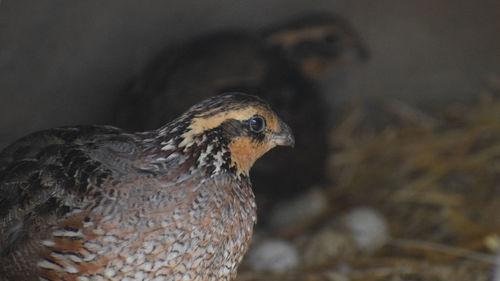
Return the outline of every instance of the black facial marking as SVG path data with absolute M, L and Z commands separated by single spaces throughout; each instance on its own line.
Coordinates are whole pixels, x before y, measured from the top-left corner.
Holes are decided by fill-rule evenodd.
M 234 119 L 230 119 L 223 122 L 220 127 L 222 128 L 223 134 L 227 136 L 229 138 L 234 138 L 240 136 L 245 135 L 245 129 L 243 124 L 239 121 Z

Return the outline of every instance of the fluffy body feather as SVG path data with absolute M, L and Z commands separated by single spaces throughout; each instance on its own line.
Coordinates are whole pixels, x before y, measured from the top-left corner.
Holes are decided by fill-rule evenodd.
M 261 99 L 242 94 L 228 94 L 209 99 L 193 107 L 180 117 L 157 130 L 133 134 L 111 126 L 87 126 L 59 128 L 38 132 L 24 138 L 7 147 L 0 155 L 0 280 L 79 280 L 231 280 L 246 251 L 256 218 L 254 197 L 248 173 L 255 160 L 276 145 L 293 145 L 293 137 L 290 130 Z M 257 132 L 255 122 L 255 115 L 265 121 L 265 129 Z

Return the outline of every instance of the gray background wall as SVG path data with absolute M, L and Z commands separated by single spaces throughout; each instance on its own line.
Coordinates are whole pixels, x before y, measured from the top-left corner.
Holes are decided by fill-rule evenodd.
M 185 40 L 197 34 L 232 27 L 259 28 L 305 11 L 318 10 L 333 11 L 349 20 L 366 41 L 372 52 L 372 60 L 365 65 L 352 64 L 333 76 L 325 86 L 327 97 L 333 103 L 338 104 L 354 98 L 366 96 L 385 96 L 436 107 L 451 103 L 467 101 L 488 87 L 488 77 L 500 77 L 500 0 L 467 1 L 441 0 L 413 0 L 409 1 L 387 0 L 374 1 L 366 0 L 351 1 L 347 0 L 328 1 L 322 0 L 264 0 L 242 1 L 231 0 L 193 1 L 140 1 L 126 0 L 50 1 L 2 0 L 0 4 L 0 147 L 18 137 L 34 130 L 63 125 L 95 123 L 106 123 L 113 98 L 110 94 L 167 44 Z

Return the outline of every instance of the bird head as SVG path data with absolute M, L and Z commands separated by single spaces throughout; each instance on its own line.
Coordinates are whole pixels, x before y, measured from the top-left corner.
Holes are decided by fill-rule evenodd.
M 288 22 L 264 32 L 264 38 L 267 45 L 274 49 L 278 49 L 299 66 L 302 72 L 312 79 L 319 80 L 323 78 L 328 69 L 334 67 L 345 54 L 353 50 L 357 56 L 364 60 L 369 57 L 368 51 L 357 33 L 342 19 L 329 13 L 320 12 L 322 13 L 311 13 Z
M 294 146 L 295 141 L 291 130 L 287 124 L 282 121 L 266 102 L 255 96 L 239 93 L 230 93 L 210 98 L 192 107 L 185 113 L 161 129 L 159 134 L 165 137 L 162 143 L 162 151 L 169 153 L 177 153 L 195 159 L 195 166 L 206 170 L 212 174 L 227 171 L 231 171 L 239 175 L 247 176 L 254 162 L 268 151 L 277 146 Z

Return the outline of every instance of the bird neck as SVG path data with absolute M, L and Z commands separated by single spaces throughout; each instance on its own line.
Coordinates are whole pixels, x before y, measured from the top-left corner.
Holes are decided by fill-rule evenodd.
M 256 159 L 251 155 L 247 155 L 241 151 L 243 147 L 234 144 L 226 140 L 217 133 L 205 133 L 187 138 L 180 133 L 161 133 L 151 134 L 147 134 L 148 137 L 144 140 L 145 146 L 145 163 L 144 168 L 156 170 L 171 170 L 176 167 L 171 164 L 176 163 L 179 168 L 188 163 L 198 170 L 205 172 L 207 176 L 214 176 L 220 174 L 227 174 L 238 180 L 248 180 L 249 170 Z M 235 153 L 231 153 L 231 149 L 236 150 Z

